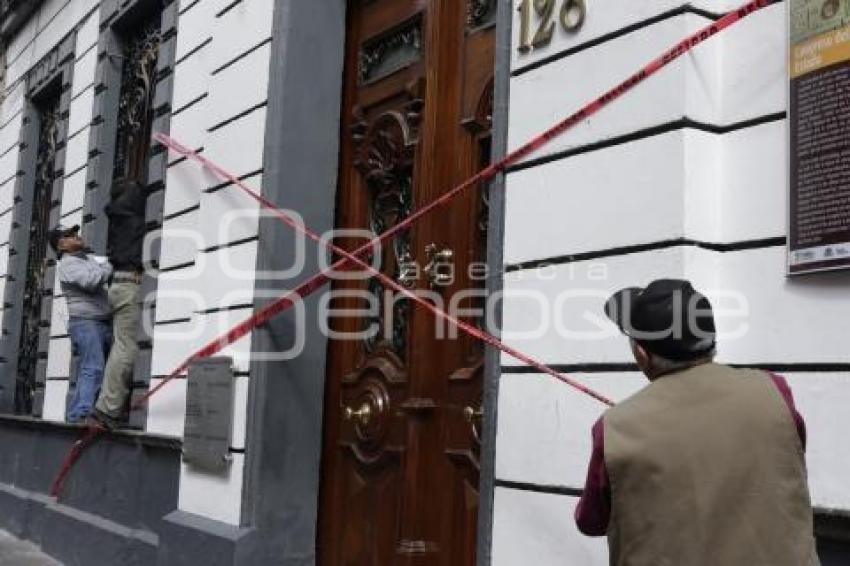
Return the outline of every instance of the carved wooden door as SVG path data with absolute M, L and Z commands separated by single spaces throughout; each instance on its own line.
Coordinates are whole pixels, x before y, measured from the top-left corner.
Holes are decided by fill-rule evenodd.
M 479 470 L 478 466 L 483 346 L 437 321 L 432 315 L 367 277 L 335 282 L 330 326 L 336 333 L 329 348 L 318 552 L 321 564 L 386 566 L 395 564 L 472 565 L 475 559 Z M 382 233 L 483 167 L 489 161 L 494 59 L 495 0 L 353 0 L 349 2 L 346 75 L 342 113 L 340 177 L 337 208 L 337 228 Z M 475 188 L 453 201 L 450 207 L 426 217 L 388 243 L 371 259 L 383 272 L 433 302 L 479 324 L 483 307 L 487 213 L 486 190 Z M 361 236 L 341 232 L 337 243 L 351 250 L 366 242 Z

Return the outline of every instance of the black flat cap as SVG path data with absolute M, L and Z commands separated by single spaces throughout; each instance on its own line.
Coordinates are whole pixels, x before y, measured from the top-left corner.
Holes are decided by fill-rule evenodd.
M 662 279 L 651 282 L 646 288 L 632 287 L 620 290 L 607 301 L 604 308 L 606 314 L 620 329 L 624 334 L 634 339 L 647 350 L 670 360 L 685 361 L 705 356 L 714 349 L 716 337 L 715 323 L 711 304 L 706 297 L 694 289 L 690 282 L 676 279 Z

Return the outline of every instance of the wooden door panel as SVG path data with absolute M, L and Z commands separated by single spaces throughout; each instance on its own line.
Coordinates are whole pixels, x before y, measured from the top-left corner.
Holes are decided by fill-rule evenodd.
M 377 0 L 364 2 L 361 0 L 357 2 L 349 2 L 350 14 L 352 9 L 360 13 L 362 19 L 356 24 L 358 29 L 349 29 L 349 34 L 354 31 L 361 39 L 362 45 L 368 46 L 377 38 L 388 38 L 398 31 L 399 25 L 411 19 L 415 16 L 423 16 L 423 2 L 401 0 L 397 1 Z M 358 7 L 352 5 L 356 3 L 362 4 Z
M 327 565 L 428 565 L 465 566 L 474 564 L 477 526 L 483 347 L 473 339 L 455 334 L 440 337 L 431 314 L 385 292 L 375 278 L 335 282 L 333 289 L 351 294 L 333 299 L 335 308 L 362 308 L 365 300 L 354 292 L 366 292 L 379 298 L 377 313 L 331 321 L 332 330 L 350 333 L 376 324 L 378 330 L 368 338 L 330 340 L 326 390 L 324 447 L 318 546 L 319 563 Z M 341 113 L 341 148 L 337 216 L 337 228 L 366 228 L 381 234 L 488 163 L 492 101 L 494 0 L 350 0 L 344 97 Z M 424 218 L 383 246 L 374 256 L 382 272 L 415 291 L 432 292 L 432 300 L 448 305 L 455 293 L 484 285 L 468 275 L 468 265 L 485 260 L 486 192 L 471 189 L 442 211 Z M 455 279 L 447 283 L 423 268 L 436 258 L 453 263 Z M 365 242 L 342 236 L 335 243 L 351 250 Z M 418 267 L 414 276 L 406 266 Z
M 373 336 L 352 340 L 333 340 L 330 345 L 325 414 L 325 439 L 318 551 L 320 564 L 382 565 L 396 564 L 407 463 L 408 426 L 401 406 L 410 395 L 409 354 L 411 325 L 409 304 L 401 302 L 382 302 L 377 319 L 352 318 L 331 321 L 334 331 L 352 333 L 377 323 L 379 330 Z M 422 102 L 418 94 L 422 73 L 421 35 L 424 18 L 415 2 L 379 1 L 350 3 L 346 74 L 341 129 L 341 158 L 336 227 L 346 229 L 367 229 L 380 233 L 403 220 L 414 206 L 417 129 Z M 416 231 L 408 230 L 376 252 L 382 273 L 399 280 L 400 265 Z M 335 282 L 334 291 L 369 292 L 382 297 L 384 288 L 374 279 Z M 363 301 L 351 297 L 335 300 L 335 308 L 357 308 Z M 349 250 L 364 244 L 363 239 L 342 238 L 336 242 Z M 386 315 L 393 315 L 392 324 L 383 325 Z
M 449 518 L 445 523 L 446 529 L 443 538 L 447 543 L 444 553 L 448 558 L 441 563 L 448 565 L 456 565 L 471 566 L 475 564 L 477 535 L 477 523 L 479 503 L 479 496 L 478 483 L 479 477 L 478 470 L 461 465 L 457 470 L 457 474 L 450 484 L 451 508 Z
M 400 472 L 401 460 L 399 453 L 387 453 L 383 459 L 374 465 L 364 467 L 353 454 L 349 454 L 349 460 L 342 465 L 346 475 L 341 478 L 345 504 L 337 508 L 341 521 L 341 528 L 333 552 L 325 555 L 326 563 L 356 566 L 382 566 L 394 563 L 394 550 L 397 528 L 396 520 L 392 513 L 374 513 L 375 509 L 399 506 L 401 496 L 403 476 Z
M 379 351 L 372 354 L 363 368 L 347 376 L 343 380 L 339 411 L 345 420 L 340 435 L 339 446 L 345 448 L 350 458 L 354 458 L 359 466 L 366 468 L 373 466 L 379 467 L 384 458 L 396 458 L 404 450 L 406 435 L 406 426 L 401 409 L 406 399 L 407 377 L 399 359 L 389 351 Z

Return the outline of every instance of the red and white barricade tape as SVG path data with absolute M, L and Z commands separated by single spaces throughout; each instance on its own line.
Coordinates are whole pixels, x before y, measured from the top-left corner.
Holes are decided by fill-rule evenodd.
M 163 134 L 154 134 L 155 139 L 172 150 L 198 162 L 222 179 L 229 181 L 257 200 L 293 229 L 313 240 L 329 247 L 343 258 L 259 310 L 253 315 L 195 352 L 185 360 L 157 385 L 136 401 L 130 409 L 136 409 L 142 406 L 166 384 L 186 371 L 193 360 L 211 356 L 246 335 L 253 329 L 294 305 L 297 301 L 316 291 L 331 279 L 333 273 L 353 264 L 367 271 L 391 288 L 474 337 L 610 406 L 614 403 L 602 395 L 505 344 L 489 334 L 439 309 L 377 270 L 361 259 L 378 245 L 401 233 L 425 215 L 448 204 L 457 196 L 470 188 L 491 180 L 500 172 L 524 158 L 631 90 L 670 63 L 710 38 L 757 11 L 780 0 L 753 0 L 732 11 L 680 42 L 621 83 L 520 147 L 514 150 L 430 203 L 414 212 L 404 220 L 351 253 L 329 243 L 250 188 L 243 182 L 214 163 Z M 51 487 L 51 496 L 58 496 L 70 470 L 85 448 L 96 439 L 102 429 L 90 427 L 73 445 Z

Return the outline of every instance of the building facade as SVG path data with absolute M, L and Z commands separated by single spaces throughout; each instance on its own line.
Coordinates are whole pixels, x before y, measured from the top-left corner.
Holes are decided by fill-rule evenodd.
M 84 452 L 59 498 L 48 497 L 49 487 L 80 428 L 63 423 L 76 378 L 66 310 L 45 233 L 56 224 L 81 224 L 83 236 L 97 254 L 108 248 L 105 206 L 118 179 L 133 179 L 148 187 L 146 260 L 132 400 L 159 385 L 187 356 L 328 265 L 328 253 L 297 235 L 235 186 L 151 140 L 153 132 L 165 133 L 221 166 L 322 235 L 333 229 L 346 250 L 364 244 L 363 228 L 379 234 L 633 73 L 666 49 L 738 5 L 734 0 L 551 1 L 45 0 L 0 3 L 5 69 L 0 121 L 0 288 L 3 297 L 0 351 L 0 526 L 33 541 L 67 564 L 518 564 L 607 564 L 605 541 L 581 537 L 571 521 L 590 451 L 590 428 L 605 406 L 467 337 L 454 337 L 417 304 L 391 294 L 377 277 L 341 278 L 224 348 L 232 373 L 232 408 L 224 466 L 214 472 L 195 465 L 185 449 L 189 379 L 171 380 L 131 417 L 129 430 L 106 434 Z M 850 456 L 842 433 L 850 423 L 841 403 L 850 393 L 850 363 L 844 339 L 849 312 L 847 271 L 786 277 L 788 174 L 788 5 L 779 1 L 721 33 L 495 179 L 488 188 L 475 186 L 406 229 L 369 258 L 378 271 L 473 324 L 498 332 L 506 343 L 620 401 L 643 386 L 625 340 L 600 323 L 601 305 L 611 291 L 662 277 L 688 277 L 713 300 L 718 313 L 720 362 L 778 371 L 787 377 L 809 426 L 808 464 L 821 557 L 826 566 L 845 563 L 850 555 Z

